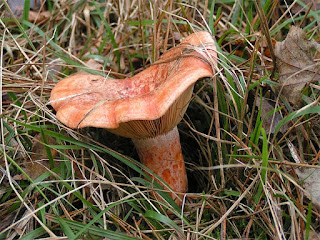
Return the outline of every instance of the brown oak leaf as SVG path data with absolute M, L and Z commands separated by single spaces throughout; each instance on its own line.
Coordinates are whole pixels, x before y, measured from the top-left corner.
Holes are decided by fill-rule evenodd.
M 320 52 L 320 45 L 316 41 L 312 40 L 308 40 L 306 33 L 301 29 L 297 27 L 293 26 L 290 30 L 285 40 L 281 42 L 277 42 L 275 46 L 275 54 L 277 58 L 277 65 L 279 72 L 279 80 L 281 89 L 281 93 L 287 98 L 287 100 L 293 104 L 297 103 L 300 98 L 301 92 L 307 83 L 318 81 L 320 80 L 320 75 L 319 66 L 315 63 L 312 55 L 312 51 L 316 50 Z

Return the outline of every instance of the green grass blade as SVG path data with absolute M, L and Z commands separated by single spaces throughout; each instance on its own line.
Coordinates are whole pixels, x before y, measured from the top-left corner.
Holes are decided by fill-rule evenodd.
M 95 8 L 97 11 L 101 20 L 104 24 L 108 35 L 112 44 L 114 49 L 117 49 L 118 47 L 118 45 L 115 39 L 114 35 L 110 26 L 107 21 L 107 20 L 104 19 L 104 15 L 99 6 L 93 1 L 94 6 L 95 4 Z M 120 54 L 119 50 L 115 50 L 115 52 L 114 52 L 116 56 L 119 68 L 120 68 Z
M 87 224 L 80 223 L 72 220 L 64 219 L 64 222 L 69 225 L 70 228 L 80 232 L 81 230 L 82 234 L 87 235 L 87 237 L 91 236 L 103 237 L 112 240 L 137 240 L 141 238 L 139 238 L 133 237 L 125 235 L 125 234 L 110 230 L 102 229 L 104 228 L 97 227 Z M 53 222 L 59 223 L 58 219 L 60 218 L 58 217 L 53 216 L 55 217 L 50 217 Z M 84 227 L 85 228 L 85 232 L 83 232 Z M 84 239 L 86 238 L 81 238 Z
M 37 51 L 33 43 L 30 39 L 28 35 L 25 30 L 25 23 L 27 23 L 27 21 L 23 21 L 23 25 L 22 27 L 20 23 L 13 13 L 8 4 L 7 1 L 2 1 L 2 4 L 3 2 L 6 8 L 7 8 L 10 13 L 12 17 L 12 19 L 15 23 L 18 26 L 19 30 L 28 43 L 32 49 L 32 50 L 36 52 Z M 0 37 L 1 39 L 2 35 L 2 33 Z M 1 22 L 2 24 L 2 20 L 1 18 Z M 29 13 L 28 14 L 29 16 Z
M 163 215 L 157 212 L 151 210 L 147 210 L 145 214 L 143 215 L 147 218 L 150 218 L 159 222 L 161 222 L 166 225 L 174 229 L 180 237 L 183 235 L 183 231 L 182 230 L 176 223 L 166 216 Z M 181 237 L 180 239 L 182 239 Z
M 281 127 L 290 121 L 294 119 L 303 115 L 315 113 L 320 114 L 320 106 L 312 106 L 302 109 L 300 109 L 291 113 L 285 117 L 277 124 L 275 129 L 275 133 L 277 133 Z
M 209 24 L 209 28 L 212 32 L 214 35 L 214 18 L 213 20 L 214 13 L 215 1 L 213 1 L 212 0 L 210 9 Z
M 54 161 L 52 153 L 49 147 L 48 146 L 48 142 L 44 133 L 43 134 L 43 130 L 40 125 L 40 132 L 42 139 L 44 143 L 44 148 L 45 146 L 46 153 L 48 157 L 49 163 L 51 168 L 53 169 L 55 164 L 54 165 Z
M 268 167 L 268 159 L 269 154 L 268 149 L 268 139 L 265 131 L 262 127 L 261 129 L 262 141 L 263 141 L 262 146 L 262 158 L 261 173 L 261 177 L 262 181 L 260 182 L 259 187 L 255 195 L 254 202 L 257 204 L 260 198 L 263 191 L 263 185 L 265 184 L 266 180 L 267 173 Z
M 42 236 L 46 234 L 46 231 L 41 227 L 38 228 L 28 233 L 20 238 L 18 239 L 23 240 L 32 240 L 37 239 L 37 238 Z
M 308 210 L 306 218 L 306 222 L 305 235 L 306 238 L 304 239 L 309 240 L 310 238 L 310 232 L 312 217 L 311 219 L 312 215 L 312 202 L 310 202 L 308 206 Z
M 23 22 L 25 22 L 29 21 L 30 4 L 30 0 L 25 0 L 24 3 L 24 8 L 22 18 Z M 25 28 L 27 27 L 24 23 L 23 26 Z
M 263 142 L 262 147 L 262 162 L 261 177 L 264 185 L 265 181 L 266 183 L 267 169 L 269 156 L 268 147 L 268 141 L 266 133 L 264 128 L 261 128 L 262 138 Z
M 67 239 L 76 239 L 76 236 L 70 227 L 68 223 L 61 218 L 56 218 L 59 224 L 62 229 L 64 234 L 69 238 Z
M 129 200 L 125 200 L 117 202 L 113 204 L 112 204 L 98 213 L 92 220 L 88 223 L 79 231 L 77 233 L 74 237 L 68 239 L 76 240 L 74 239 L 76 239 L 86 232 L 90 232 L 89 230 L 91 226 L 95 223 L 106 213 L 114 207 L 120 204 L 123 204 L 129 201 L 136 201 L 131 199 Z

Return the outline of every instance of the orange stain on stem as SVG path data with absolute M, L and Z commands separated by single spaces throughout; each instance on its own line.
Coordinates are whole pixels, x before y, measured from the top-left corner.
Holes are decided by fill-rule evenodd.
M 185 193 L 187 191 L 188 185 L 186 172 L 184 160 L 182 155 L 181 148 L 180 139 L 177 127 L 176 127 L 166 134 L 158 136 L 154 138 L 142 139 L 132 139 L 135 145 L 142 163 L 151 170 L 170 186 L 174 192 L 180 193 L 180 195 Z M 170 194 L 178 203 L 180 202 L 174 194 Z

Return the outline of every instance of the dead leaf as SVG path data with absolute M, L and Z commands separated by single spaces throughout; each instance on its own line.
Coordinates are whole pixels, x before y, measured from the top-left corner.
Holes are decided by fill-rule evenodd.
M 0 216 L 0 220 L 1 222 L 0 227 L 0 231 L 4 230 L 5 228 L 9 226 L 13 223 L 17 213 L 15 212 L 11 212 L 13 213 L 8 213 L 2 216 Z
M 316 207 L 320 208 L 320 169 L 316 168 L 306 168 L 301 170 L 297 169 L 296 172 L 299 178 L 299 179 L 303 181 L 303 186 L 307 192 L 307 196 L 313 203 Z
M 24 8 L 25 0 L 7 0 L 7 2 L 13 13 L 17 18 L 21 18 L 23 13 Z M 32 10 L 38 9 L 41 5 L 41 1 L 39 0 L 31 0 L 30 3 L 30 9 L 34 9 Z
M 304 167 L 304 168 L 300 167 L 302 168 L 295 170 L 297 175 L 302 182 L 302 184 L 305 190 L 305 194 L 312 202 L 317 208 L 320 208 L 320 169 L 318 168 L 311 168 L 313 167 L 308 168 Z M 286 139 L 287 144 L 290 152 L 293 159 L 297 164 L 301 163 L 301 158 L 298 153 L 297 149 L 295 147 L 289 139 Z
M 282 89 L 281 93 L 286 97 L 288 101 L 294 104 L 300 99 L 301 92 L 307 83 L 318 81 L 320 80 L 320 75 L 319 66 L 315 63 L 311 53 L 312 50 L 316 50 L 320 52 L 320 45 L 316 41 L 312 40 L 308 40 L 305 32 L 301 29 L 297 27 L 293 26 L 290 30 L 285 40 L 281 42 L 277 42 L 275 46 L 275 54 L 277 58 L 277 65 L 279 72 L 279 79 L 280 85 Z
M 90 69 L 99 70 L 103 70 L 103 65 L 94 59 L 89 59 L 86 63 L 86 64 Z
M 320 234 L 314 231 L 310 230 L 309 234 L 309 238 L 307 239 L 312 240 L 320 240 Z
M 306 12 L 312 3 L 311 11 L 316 11 L 320 9 L 320 0 L 299 0 L 306 5 L 308 6 L 306 7 L 301 6 L 297 1 L 296 3 L 292 9 L 291 11 L 295 14 L 299 12 L 299 11 L 303 11 Z
M 99 71 L 103 70 L 103 65 L 94 59 L 89 59 L 86 63 L 86 67 L 89 69 L 97 70 Z M 86 74 L 87 72 L 81 69 L 79 69 L 76 74 Z
M 50 11 L 44 11 L 40 12 L 36 11 L 30 11 L 29 14 L 29 21 L 34 23 L 38 23 L 48 19 L 52 16 L 51 15 Z
M 34 143 L 30 154 L 30 158 L 26 158 L 23 163 L 23 169 L 31 179 L 35 180 L 36 179 L 43 174 L 47 172 L 50 167 L 49 165 L 48 156 L 46 151 L 45 146 L 42 142 L 43 141 L 41 136 L 40 134 L 35 138 Z M 22 174 L 13 177 L 15 181 L 22 180 L 26 180 L 26 177 Z M 46 136 L 46 141 L 47 139 L 48 144 L 52 145 L 56 143 L 54 139 L 50 136 Z M 51 148 L 51 152 L 53 156 L 53 157 L 57 155 L 57 151 L 52 149 Z
M 26 229 L 27 229 L 31 232 L 34 228 L 33 227 L 34 223 L 33 214 L 30 214 L 30 212 L 26 210 L 21 216 L 22 221 L 21 221 L 12 228 L 15 231 L 8 231 L 8 233 L 6 237 L 7 240 L 10 240 L 17 239 L 17 236 L 22 236 Z M 15 213 L 15 218 L 12 220 L 17 221 L 18 219 L 16 218 L 16 214 Z M 11 219 L 10 220 L 10 216 L 7 223 L 9 223 Z
M 262 103 L 260 106 L 260 98 L 257 98 L 256 105 L 259 109 L 261 105 L 261 116 L 263 119 L 263 123 L 262 125 L 264 129 L 269 132 L 274 133 L 276 126 L 283 118 L 278 111 L 275 112 L 270 115 L 266 115 L 270 112 L 276 109 L 275 108 L 275 107 L 270 104 L 265 98 L 262 98 Z M 281 134 L 282 133 L 284 132 L 288 129 L 287 125 L 283 125 L 280 129 Z

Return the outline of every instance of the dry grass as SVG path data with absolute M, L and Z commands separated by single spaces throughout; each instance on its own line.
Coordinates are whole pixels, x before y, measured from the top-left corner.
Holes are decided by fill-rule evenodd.
M 272 46 L 274 40 L 282 41 L 293 23 L 303 27 L 310 37 L 319 41 L 319 18 L 312 6 L 299 1 L 289 6 L 285 1 L 266 1 L 265 6 L 249 1 L 219 1 L 214 5 L 209 1 L 149 1 L 135 0 L 103 1 L 47 0 L 39 12 L 49 11 L 46 16 L 29 22 L 18 19 L 8 11 L 6 2 L 0 3 L 0 33 L 1 131 L 0 239 L 32 239 L 48 237 L 55 239 L 287 239 L 306 239 L 310 234 L 319 229 L 319 211 L 306 196 L 311 195 L 302 186 L 296 171 L 300 167 L 318 166 L 320 153 L 319 128 L 319 111 L 292 118 L 285 125 L 286 131 L 273 132 L 270 124 L 263 123 L 264 117 L 258 101 L 268 101 L 284 117 L 311 104 L 318 107 L 317 99 L 319 88 L 315 83 L 306 87 L 302 101 L 294 106 L 280 96 Z M 162 193 L 163 201 L 157 202 L 150 193 L 154 185 L 145 179 L 131 141 L 97 129 L 71 130 L 59 123 L 48 101 L 51 90 L 57 81 L 79 70 L 120 78 L 133 75 L 156 61 L 163 52 L 179 43 L 180 39 L 199 29 L 210 31 L 214 34 L 219 50 L 219 63 L 214 79 L 205 79 L 197 83 L 194 96 L 183 122 L 179 125 L 183 150 L 187 164 L 190 188 L 181 210 L 166 193 Z M 103 70 L 92 70 L 92 65 L 87 63 L 90 58 L 100 63 Z

